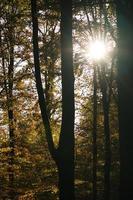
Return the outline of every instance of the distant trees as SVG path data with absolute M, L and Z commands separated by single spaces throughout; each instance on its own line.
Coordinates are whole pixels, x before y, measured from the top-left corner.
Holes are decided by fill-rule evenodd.
M 0 38 L 1 54 L 2 65 L 1 67 L 3 82 L 3 92 L 6 99 L 5 102 L 5 106 L 7 114 L 9 133 L 9 149 L 8 160 L 9 168 L 8 166 L 9 182 L 9 195 L 10 199 L 14 199 L 14 168 L 15 148 L 15 126 L 14 107 L 14 97 L 13 93 L 14 81 L 14 73 L 15 53 L 14 55 L 15 49 L 15 29 L 14 25 L 15 21 L 15 16 L 16 14 L 12 3 L 10 3 L 8 8 L 6 8 L 6 3 L 4 4 L 3 2 L 3 10 L 4 8 L 6 14 L 3 17 L 3 24 L 6 26 L 1 26 L 1 36 L 0 34 L 1 40 Z
M 0 86 L 1 91 L 0 94 L 0 106 L 1 114 L 0 123 L 1 133 L 3 129 L 3 134 L 1 134 L 0 154 L 0 158 L 1 174 L 0 176 L 4 177 L 1 181 L 2 192 L 0 198 L 6 197 L 12 199 L 16 198 L 16 166 L 22 165 L 17 163 L 18 159 L 19 149 L 23 150 L 21 144 L 18 148 L 18 143 L 20 142 L 20 138 L 22 138 L 22 127 L 24 116 L 26 98 L 29 98 L 31 94 L 26 87 L 24 79 L 27 79 L 33 75 L 31 75 L 30 66 L 28 64 L 30 44 L 27 35 L 30 35 L 30 29 L 26 32 L 25 28 L 27 23 L 25 15 L 27 11 L 27 3 L 19 1 L 20 2 L 12 1 L 8 2 L 3 0 L 0 4 L 0 79 L 1 77 Z M 4 136 L 6 140 L 2 141 Z
M 92 65 L 93 71 L 94 69 L 93 76 L 94 76 L 93 81 L 94 86 L 93 107 L 93 148 L 93 198 L 97 200 L 97 189 L 98 191 L 97 181 L 98 157 L 97 159 L 98 139 L 98 128 L 99 124 L 98 119 L 99 115 L 98 108 L 99 107 L 98 103 L 100 100 L 101 105 L 102 105 L 103 117 L 103 131 L 102 129 L 104 136 L 103 135 L 104 151 L 104 198 L 105 200 L 109 200 L 111 197 L 111 143 L 111 139 L 110 122 L 111 124 L 110 115 L 110 106 L 112 95 L 112 82 L 114 79 L 114 59 L 112 56 L 108 55 L 108 61 L 106 57 L 102 59 L 99 61 L 94 62 Z M 112 41 L 116 37 L 114 33 L 114 26 L 112 30 L 112 25 L 110 24 L 110 20 L 108 19 L 109 11 L 108 6 L 101 1 L 100 2 L 99 0 L 98 5 L 94 5 L 94 8 L 90 10 L 90 15 L 88 15 L 88 8 L 84 5 L 85 14 L 87 19 L 88 25 L 88 30 L 89 34 L 88 41 L 89 39 L 96 40 L 101 40 L 108 41 L 108 36 Z M 99 92 L 102 97 L 99 100 Z M 97 30 L 96 32 L 95 34 L 95 30 Z

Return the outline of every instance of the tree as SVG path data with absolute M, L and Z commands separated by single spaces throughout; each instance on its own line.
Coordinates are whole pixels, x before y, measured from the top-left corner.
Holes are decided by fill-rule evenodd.
M 132 121 L 133 109 L 133 54 L 132 56 L 133 48 L 133 11 L 132 13 L 133 7 L 133 2 L 128 0 L 124 1 L 121 0 L 117 1 L 117 6 L 118 40 L 118 86 L 119 108 L 119 119 L 120 141 L 120 200 L 129 199 L 133 199 L 133 145 L 133 125 Z
M 93 139 L 93 200 L 96 200 L 97 198 L 97 69 L 95 65 L 94 67 L 93 82 L 94 86 L 93 97 L 93 131 L 92 129 L 93 137 L 92 135 Z
M 59 174 L 59 194 L 60 200 L 74 200 L 74 77 L 73 73 L 72 38 L 72 1 L 70 0 L 66 2 L 65 0 L 61 1 L 61 42 L 61 64 L 62 86 L 62 122 L 60 135 L 58 148 L 56 150 L 53 140 L 52 135 L 47 109 L 46 101 L 44 96 L 41 77 L 40 66 L 39 54 L 38 37 L 38 28 L 37 9 L 36 0 L 31 0 L 31 7 L 33 27 L 33 45 L 34 59 L 35 71 L 36 85 L 38 94 L 38 98 L 41 111 L 42 118 L 45 129 L 49 150 L 53 159 L 54 159 L 57 165 Z
M 109 200 L 110 198 L 110 178 L 111 160 L 111 150 L 110 133 L 110 125 L 109 116 L 110 98 L 110 85 L 108 86 L 106 78 L 106 72 L 104 64 L 103 63 L 102 68 L 100 74 L 99 73 L 100 79 L 100 84 L 102 95 L 103 114 L 104 118 L 104 140 L 105 156 L 104 173 L 104 198 L 105 200 Z M 109 84 L 111 84 L 110 82 Z M 107 66 L 106 67 L 107 69 Z
M 5 41 L 6 39 L 8 44 L 6 50 L 2 48 L 1 47 L 2 66 L 3 75 L 4 83 L 4 88 L 6 99 L 6 104 L 9 132 L 9 146 L 10 148 L 8 158 L 9 167 L 8 171 L 9 175 L 9 197 L 12 199 L 14 199 L 14 186 L 13 188 L 14 182 L 14 169 L 13 171 L 14 165 L 14 158 L 15 154 L 14 150 L 15 146 L 15 133 L 14 118 L 13 92 L 13 87 L 14 67 L 14 45 L 15 47 L 14 38 L 14 31 L 13 18 L 15 14 L 12 4 L 13 3 L 11 3 L 6 11 L 7 13 L 8 11 L 8 16 L 5 20 L 4 18 L 4 22 L 5 24 L 7 19 L 8 26 L 7 31 L 3 26 L 3 29 L 1 31 L 1 40 L 0 45 L 6 47 Z M 8 54 L 8 56 L 5 55 Z

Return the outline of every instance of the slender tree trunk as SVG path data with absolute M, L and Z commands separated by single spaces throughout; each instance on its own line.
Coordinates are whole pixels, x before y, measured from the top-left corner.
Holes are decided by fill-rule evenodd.
M 103 109 L 104 119 L 104 138 L 105 156 L 104 173 L 104 200 L 109 200 L 110 198 L 110 178 L 111 160 L 111 151 L 110 134 L 109 117 L 109 103 L 110 105 L 109 97 L 110 99 L 110 94 L 108 94 L 108 87 L 106 79 L 106 72 L 105 67 L 103 62 L 103 64 L 100 74 L 101 72 L 100 77 L 101 86 L 102 96 Z
M 14 130 L 13 126 L 14 126 L 13 120 L 14 120 L 13 114 L 13 110 L 10 110 L 10 107 L 8 111 L 9 125 L 9 132 L 10 138 L 9 145 L 10 149 L 9 156 L 9 196 L 11 200 L 15 199 L 14 198 L 15 193 L 14 188 L 14 159 L 15 155 L 14 150 L 14 142 L 15 144 L 14 137 Z
M 110 198 L 110 178 L 111 162 L 111 153 L 110 136 L 109 119 L 109 106 L 106 100 L 107 97 L 106 96 L 102 97 L 104 98 L 104 102 L 103 106 L 104 112 L 104 126 L 105 142 L 105 157 L 104 174 L 104 200 L 109 200 Z
M 94 68 L 93 83 L 94 84 L 93 99 L 93 200 L 96 200 L 97 198 L 97 71 L 95 65 Z
M 133 1 L 125 0 L 126 1 L 119 0 L 117 3 L 118 28 L 118 86 L 119 108 L 119 120 L 120 140 L 120 200 L 131 199 L 133 199 Z
M 37 9 L 37 4 L 36 0 L 31 0 L 31 11 L 33 27 L 33 46 L 34 62 L 35 72 L 36 86 L 38 95 L 38 99 L 41 112 L 41 114 L 45 130 L 47 140 L 48 144 L 48 146 L 50 153 L 54 160 L 55 158 L 56 160 L 56 153 L 53 141 L 50 124 L 49 117 L 47 113 L 47 111 L 46 100 L 44 96 L 44 92 L 42 84 L 41 74 L 40 67 L 39 53 L 38 36 L 38 26 Z
M 14 60 L 14 48 L 12 42 L 13 44 L 13 39 L 11 36 L 10 41 L 11 39 L 10 44 L 10 56 L 9 60 L 10 60 L 8 72 L 8 84 L 7 101 L 8 114 L 9 126 L 9 145 L 10 149 L 9 156 L 9 193 L 10 199 L 12 199 L 13 200 L 14 198 L 15 191 L 14 190 L 14 158 L 15 155 L 14 150 L 15 143 L 14 126 L 14 122 L 13 105 L 13 82 Z

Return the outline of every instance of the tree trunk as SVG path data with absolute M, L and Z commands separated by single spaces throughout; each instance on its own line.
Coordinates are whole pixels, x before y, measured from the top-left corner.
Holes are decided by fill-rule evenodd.
M 104 200 L 109 200 L 110 198 L 110 178 L 111 162 L 111 153 L 110 136 L 109 119 L 109 106 L 107 102 L 106 103 L 106 98 L 107 98 L 105 95 L 104 100 L 103 108 L 104 110 L 104 126 L 105 142 L 105 156 L 104 173 Z
M 97 71 L 95 65 L 94 67 L 93 83 L 94 84 L 93 99 L 93 137 L 92 135 L 93 139 L 93 200 L 96 200 L 97 198 Z
M 63 156 L 62 158 L 58 160 L 58 168 L 59 180 L 58 184 L 59 190 L 59 199 L 62 200 L 66 200 L 71 199 L 69 200 L 74 200 L 74 164 L 73 159 L 71 156 L 69 159 L 64 157 L 64 153 L 62 156 Z
M 8 88 L 7 93 L 7 107 L 8 111 L 9 129 L 9 145 L 10 149 L 9 156 L 9 196 L 11 200 L 13 200 L 15 198 L 14 183 L 14 159 L 15 155 L 14 151 L 15 143 L 14 124 L 13 104 L 13 82 L 14 64 L 14 52 L 13 35 L 13 29 L 11 26 L 11 31 L 9 28 L 10 34 L 10 39 L 9 56 L 9 60 L 8 77 L 8 86 L 5 86 Z
M 118 32 L 118 86 L 119 108 L 119 120 L 120 140 L 120 200 L 131 199 L 133 199 L 133 2 L 128 0 L 123 1 L 119 0 L 118 2 L 117 0 Z
M 60 196 L 60 200 L 74 200 L 74 82 L 73 65 L 72 44 L 72 2 L 71 0 L 65 1 L 67 0 L 61 0 L 61 58 L 62 86 L 62 124 L 60 137 L 59 144 L 59 178 Z
M 106 66 L 104 66 L 104 62 L 101 68 L 102 68 L 100 74 L 100 80 L 102 95 L 103 112 L 104 116 L 104 141 L 105 155 L 104 172 L 104 200 L 109 200 L 110 198 L 110 178 L 111 160 L 111 152 L 110 135 L 109 117 L 109 110 L 110 98 L 110 94 L 108 94 L 108 87 L 106 79 Z

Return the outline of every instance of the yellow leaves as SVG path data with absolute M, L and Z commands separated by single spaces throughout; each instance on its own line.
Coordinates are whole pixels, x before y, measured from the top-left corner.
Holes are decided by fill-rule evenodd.
M 57 146 L 58 146 L 59 139 L 60 133 L 60 125 L 59 124 L 55 124 L 54 121 L 52 124 L 51 122 L 52 131 L 53 135 L 52 133 L 53 137 L 53 139 L 56 147 Z
M 25 87 L 24 81 L 22 80 L 18 82 L 17 85 L 17 89 L 19 90 L 23 90 Z
M 10 152 L 10 148 L 8 147 L 2 147 L 4 148 L 0 148 L 0 154 L 3 153 L 9 153 Z
M 23 195 L 19 195 L 21 196 L 17 199 L 20 200 L 35 200 L 34 196 L 34 192 L 32 191 L 28 192 L 30 191 L 27 192 Z

